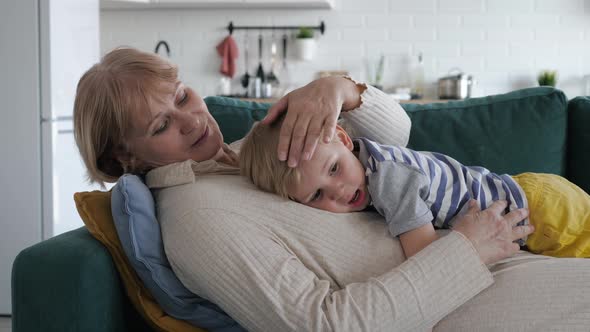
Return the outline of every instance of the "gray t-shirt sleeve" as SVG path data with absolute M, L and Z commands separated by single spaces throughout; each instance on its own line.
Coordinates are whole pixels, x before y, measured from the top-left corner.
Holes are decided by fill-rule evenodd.
M 429 184 L 428 177 L 420 170 L 408 165 L 389 160 L 378 163 L 377 170 L 368 176 L 369 190 L 373 204 L 379 213 L 385 217 L 391 235 L 396 236 L 424 225 L 432 222 L 433 216 L 425 200 L 428 196 L 429 190 Z

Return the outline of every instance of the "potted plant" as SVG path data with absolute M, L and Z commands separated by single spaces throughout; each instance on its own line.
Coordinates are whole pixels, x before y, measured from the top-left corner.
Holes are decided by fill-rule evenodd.
M 544 70 L 539 73 L 539 74 L 537 78 L 538 84 L 541 86 L 551 86 L 555 87 L 557 82 L 557 71 L 553 70 Z
M 296 53 L 299 59 L 308 61 L 312 60 L 315 54 L 316 48 L 316 41 L 314 38 L 314 32 L 312 28 L 304 27 L 300 27 L 296 36 L 295 45 Z

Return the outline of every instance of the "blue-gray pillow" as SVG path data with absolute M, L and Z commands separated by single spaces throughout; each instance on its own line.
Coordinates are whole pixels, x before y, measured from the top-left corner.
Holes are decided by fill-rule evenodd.
M 245 330 L 219 307 L 213 303 L 196 295 L 188 290 L 180 281 L 173 272 L 165 254 L 160 228 L 156 218 L 155 205 L 151 192 L 138 176 L 127 174 L 121 177 L 112 191 L 111 200 L 113 220 L 121 243 L 127 257 L 133 267 L 146 287 L 165 312 L 172 317 L 186 321 L 198 327 L 213 331 L 233 332 Z

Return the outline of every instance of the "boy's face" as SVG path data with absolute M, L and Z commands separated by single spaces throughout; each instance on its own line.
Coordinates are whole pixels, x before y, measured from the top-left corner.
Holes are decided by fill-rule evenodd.
M 363 210 L 369 203 L 369 196 L 365 182 L 365 172 L 362 165 L 352 151 L 353 144 L 347 136 L 343 141 L 334 140 L 330 143 L 320 143 L 317 148 L 311 160 L 303 160 L 297 167 L 301 175 L 300 182 L 287 188 L 289 196 L 299 202 L 312 207 L 332 212 L 341 213 L 359 211 Z

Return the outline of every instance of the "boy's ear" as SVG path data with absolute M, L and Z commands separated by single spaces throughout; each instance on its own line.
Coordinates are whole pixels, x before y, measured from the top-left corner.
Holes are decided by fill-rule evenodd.
M 335 134 L 338 139 L 350 150 L 352 151 L 354 146 L 354 145 L 351 138 L 350 137 L 342 127 L 338 125 L 336 125 L 336 129 Z

